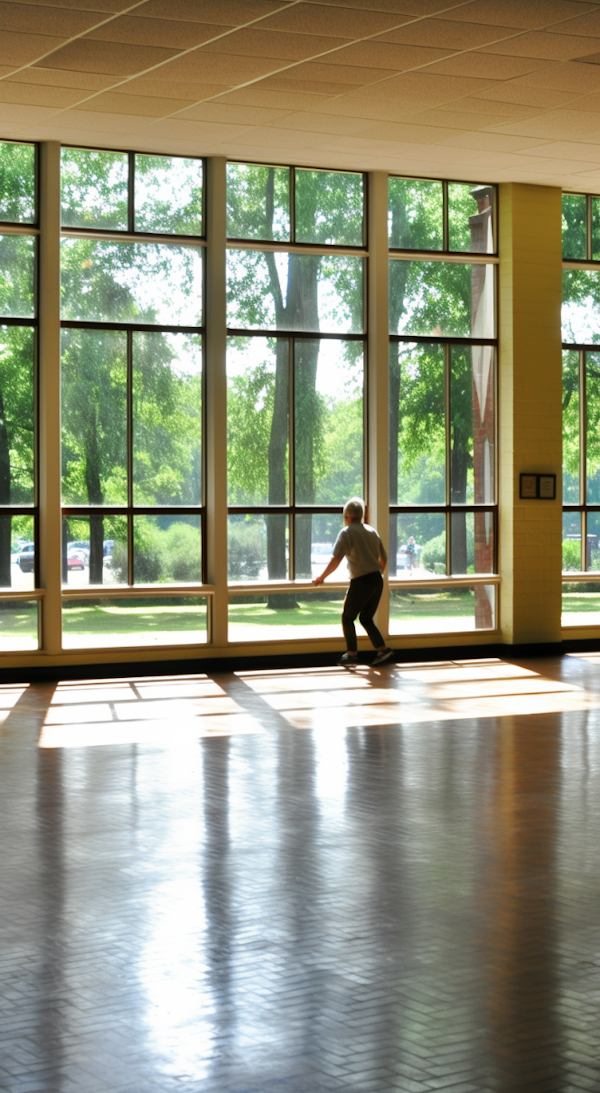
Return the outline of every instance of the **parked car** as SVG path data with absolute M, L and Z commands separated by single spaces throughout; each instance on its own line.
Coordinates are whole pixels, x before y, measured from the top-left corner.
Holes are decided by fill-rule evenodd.
M 89 554 L 90 546 L 89 541 L 73 541 L 68 544 L 67 550 L 69 551 L 74 549 L 80 551 L 83 555 L 85 560 L 85 564 L 88 564 L 89 560 Z
M 67 554 L 67 564 L 68 570 L 84 570 L 87 563 L 84 551 L 78 548 L 69 547 Z
M 33 572 L 34 568 L 35 547 L 34 543 L 28 543 L 23 548 L 19 554 L 17 560 L 18 565 L 23 573 L 29 572 Z

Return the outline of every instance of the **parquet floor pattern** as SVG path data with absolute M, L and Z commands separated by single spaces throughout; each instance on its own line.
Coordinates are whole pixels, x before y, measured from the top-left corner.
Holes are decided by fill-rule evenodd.
M 4 1093 L 458 1093 L 598 1093 L 600 1081 L 600 655 L 514 663 L 491 659 L 371 669 L 256 672 L 0 687 L 0 1090 Z

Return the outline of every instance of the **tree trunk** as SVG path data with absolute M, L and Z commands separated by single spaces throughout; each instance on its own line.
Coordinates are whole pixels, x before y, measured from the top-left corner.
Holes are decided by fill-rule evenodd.
M 9 506 L 11 499 L 11 479 L 10 450 L 7 426 L 6 425 L 3 394 L 0 390 L 0 504 Z M 11 517 L 0 517 L 0 588 L 11 588 Z

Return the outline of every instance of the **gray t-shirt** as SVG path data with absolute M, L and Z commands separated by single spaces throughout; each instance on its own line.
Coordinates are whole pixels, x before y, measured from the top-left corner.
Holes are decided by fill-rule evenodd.
M 387 556 L 378 532 L 371 526 L 357 522 L 352 522 L 340 531 L 333 548 L 333 555 L 337 558 L 347 557 L 351 579 L 380 571 L 379 557 L 387 562 Z

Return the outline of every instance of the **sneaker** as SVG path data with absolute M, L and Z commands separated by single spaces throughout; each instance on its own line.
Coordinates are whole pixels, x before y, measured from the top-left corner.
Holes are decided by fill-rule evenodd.
M 340 658 L 337 665 L 349 669 L 353 669 L 357 666 L 358 660 L 358 656 L 350 656 L 346 651 Z
M 383 649 L 378 651 L 372 662 L 372 666 L 377 666 L 382 664 L 386 662 L 394 657 L 394 653 L 392 649 L 386 647 Z

